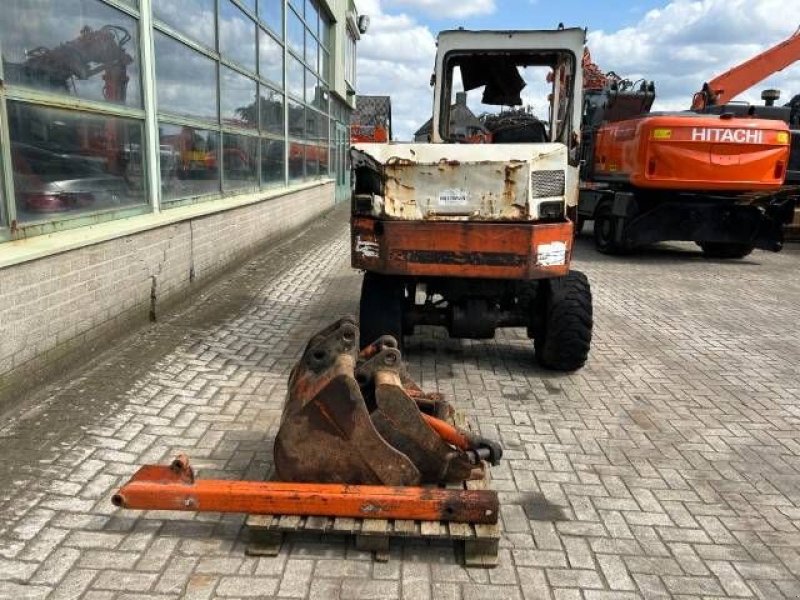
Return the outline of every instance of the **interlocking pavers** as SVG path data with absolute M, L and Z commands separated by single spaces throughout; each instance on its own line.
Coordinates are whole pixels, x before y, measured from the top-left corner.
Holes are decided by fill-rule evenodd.
M 664 246 L 625 258 L 604 258 L 579 239 L 576 266 L 589 273 L 595 296 L 596 329 L 591 358 L 584 369 L 571 375 L 540 371 L 522 331 L 501 331 L 494 342 L 453 341 L 437 330 L 425 330 L 407 341 L 409 368 L 423 386 L 446 393 L 482 432 L 503 440 L 507 458 L 492 474 L 503 503 L 500 566 L 493 571 L 463 570 L 450 545 L 409 541 L 392 543 L 389 563 L 377 563 L 344 538 L 292 537 L 277 558 L 244 556 L 248 536 L 240 516 L 121 512 L 110 504 L 110 493 L 142 463 L 164 461 L 178 451 L 188 451 L 203 476 L 261 478 L 270 470 L 271 443 L 279 422 L 288 373 L 309 335 L 333 318 L 356 311 L 360 276 L 349 269 L 346 207 L 341 207 L 296 237 L 277 244 L 160 321 L 101 354 L 81 372 L 47 387 L 0 430 L 0 598 L 213 598 L 218 597 L 468 599 L 624 600 L 628 598 L 797 598 L 800 590 L 800 380 L 797 375 L 800 352 L 800 247 L 775 255 L 757 252 L 743 261 L 707 261 L 687 245 Z

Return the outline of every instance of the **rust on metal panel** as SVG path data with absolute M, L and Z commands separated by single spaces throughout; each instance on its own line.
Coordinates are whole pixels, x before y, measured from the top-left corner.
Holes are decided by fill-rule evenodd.
M 352 264 L 354 268 L 377 271 L 389 274 L 416 276 L 447 276 L 477 278 L 520 279 L 526 280 L 565 276 L 568 271 L 569 258 L 572 252 L 573 228 L 572 222 L 542 223 L 533 228 L 525 222 L 495 222 L 456 220 L 431 221 L 379 220 L 368 217 L 354 217 L 352 223 Z

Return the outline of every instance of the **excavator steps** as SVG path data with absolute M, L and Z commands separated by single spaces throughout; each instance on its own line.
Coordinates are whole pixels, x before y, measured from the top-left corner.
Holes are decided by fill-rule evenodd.
M 394 520 L 281 515 L 248 515 L 246 523 L 250 531 L 250 541 L 246 551 L 249 556 L 278 556 L 286 535 L 300 534 L 328 536 L 355 536 L 356 548 L 363 551 L 371 551 L 376 562 L 387 562 L 389 558 L 389 547 L 391 539 L 449 540 L 463 549 L 463 566 L 491 568 L 497 566 L 500 531 L 498 524 L 463 523 L 436 521 Z M 489 488 L 488 480 L 464 481 L 462 489 L 475 490 Z M 458 484 L 450 484 L 448 488 L 459 487 Z M 489 470 L 485 469 L 487 479 Z

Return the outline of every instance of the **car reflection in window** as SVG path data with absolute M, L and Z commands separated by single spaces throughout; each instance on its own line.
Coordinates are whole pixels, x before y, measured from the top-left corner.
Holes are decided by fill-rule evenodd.
M 97 210 L 115 208 L 137 202 L 139 193 L 132 193 L 131 187 L 124 177 L 108 173 L 108 158 L 59 152 L 42 147 L 21 143 L 13 143 L 12 148 L 18 211 L 34 213 L 48 213 L 78 210 Z

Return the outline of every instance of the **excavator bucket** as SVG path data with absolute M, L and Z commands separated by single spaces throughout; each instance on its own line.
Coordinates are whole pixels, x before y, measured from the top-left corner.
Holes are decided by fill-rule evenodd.
M 483 476 L 482 460 L 496 463 L 502 452 L 497 444 L 459 431 L 441 419 L 452 414 L 452 409 L 438 394 L 424 394 L 403 369 L 401 354 L 393 337 L 384 336 L 360 352 L 356 349 L 359 334 L 355 319 L 345 317 L 313 336 L 290 376 L 288 395 L 274 449 L 275 470 L 281 481 L 403 486 L 461 481 Z

